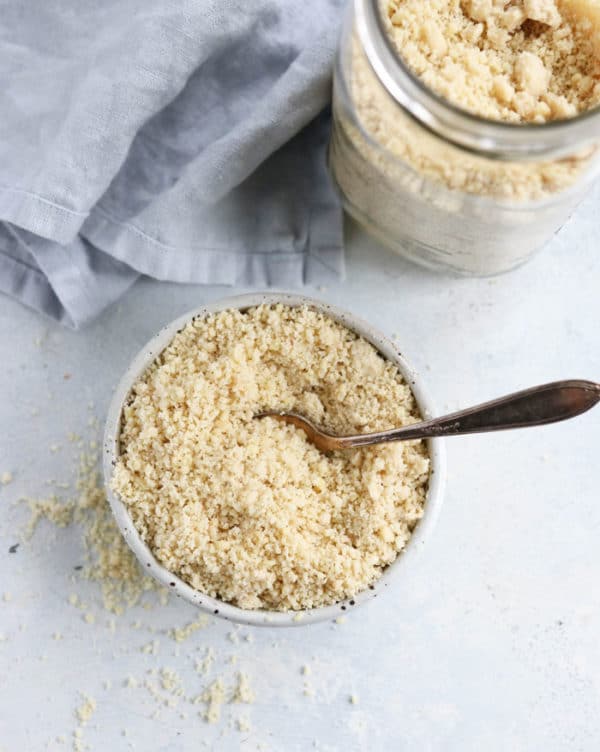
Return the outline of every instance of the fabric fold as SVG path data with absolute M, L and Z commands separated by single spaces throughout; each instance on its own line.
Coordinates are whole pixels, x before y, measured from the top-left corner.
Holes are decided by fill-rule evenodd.
M 293 286 L 338 278 L 343 274 L 342 215 L 324 163 L 330 118 L 326 112 L 341 9 L 340 0 L 310 0 L 297 6 L 280 0 L 260 0 L 250 5 L 232 0 L 134 0 L 126 5 L 114 0 L 62 0 L 50 7 L 42 0 L 32 0 L 21 13 L 8 3 L 1 21 L 6 33 L 0 39 L 0 107 L 4 114 L 0 134 L 0 290 L 72 327 L 82 326 L 117 299 L 143 274 L 176 282 Z

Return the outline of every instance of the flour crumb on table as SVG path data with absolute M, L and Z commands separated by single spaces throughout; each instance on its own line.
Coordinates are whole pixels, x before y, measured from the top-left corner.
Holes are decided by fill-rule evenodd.
M 163 667 L 160 672 L 161 684 L 162 688 L 179 697 L 183 696 L 184 693 L 182 680 L 180 676 L 173 668 Z
M 255 696 L 250 684 L 249 678 L 247 674 L 243 672 L 239 672 L 237 678 L 237 683 L 232 696 L 232 702 L 241 703 L 246 703 L 250 704 L 254 702 Z
M 239 716 L 236 722 L 238 731 L 245 733 L 249 733 L 252 729 L 250 721 L 247 716 Z
M 210 624 L 210 618 L 202 613 L 197 619 L 182 627 L 170 629 L 168 633 L 171 638 L 177 642 L 182 642 L 188 639 L 195 632 L 206 627 Z
M 196 658 L 195 665 L 195 669 L 198 674 L 205 675 L 210 672 L 216 656 L 213 647 L 208 647 L 202 660 Z
M 315 693 L 314 688 L 308 681 L 305 681 L 304 684 L 303 692 L 304 696 L 309 697 L 314 697 Z
M 229 641 L 236 645 L 239 644 L 239 627 L 237 627 L 232 631 L 227 634 Z
M 143 653 L 155 656 L 159 653 L 160 642 L 157 640 L 153 640 L 148 643 L 142 646 L 141 651 Z
M 82 695 L 83 702 L 76 710 L 76 716 L 81 725 L 87 723 L 92 716 L 96 709 L 96 703 L 95 699 L 85 694 Z
M 30 516 L 22 533 L 24 541 L 29 541 L 33 536 L 39 523 L 44 519 L 61 529 L 75 523 L 80 528 L 84 552 L 84 562 L 77 570 L 77 576 L 97 583 L 101 589 L 102 603 L 106 610 L 118 614 L 140 603 L 145 593 L 154 592 L 160 597 L 168 597 L 168 591 L 143 573 L 134 555 L 125 542 L 114 520 L 98 470 L 98 452 L 82 452 L 79 457 L 75 486 L 76 498 L 62 498 L 55 494 L 43 499 L 26 498 L 22 500 L 29 506 Z M 69 603 L 79 608 L 85 608 L 76 593 L 69 595 Z M 82 440 L 75 434 L 71 434 L 78 441 Z
M 226 692 L 224 682 L 222 678 L 217 678 L 201 696 L 202 700 L 208 705 L 204 714 L 205 720 L 210 723 L 216 723 L 220 720 L 222 707 L 226 700 Z

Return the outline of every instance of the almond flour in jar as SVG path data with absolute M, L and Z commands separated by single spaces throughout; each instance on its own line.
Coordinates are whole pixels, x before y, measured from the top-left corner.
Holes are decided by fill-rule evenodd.
M 334 84 L 334 124 L 330 153 L 331 170 L 349 212 L 397 252 L 429 267 L 482 275 L 503 272 L 522 263 L 560 228 L 586 191 L 597 170 L 597 139 L 600 132 L 600 83 L 600 5 L 594 0 L 517 0 L 507 3 L 494 0 L 383 0 L 356 0 L 343 33 Z

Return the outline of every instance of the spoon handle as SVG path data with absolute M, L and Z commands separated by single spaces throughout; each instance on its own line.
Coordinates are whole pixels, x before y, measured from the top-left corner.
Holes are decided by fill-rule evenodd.
M 401 428 L 383 432 L 350 437 L 347 446 L 358 446 L 388 441 L 415 439 L 495 431 L 541 425 L 561 421 L 575 416 L 588 410 L 600 400 L 600 384 L 583 380 L 565 380 L 538 386 L 521 391 L 454 413 Z

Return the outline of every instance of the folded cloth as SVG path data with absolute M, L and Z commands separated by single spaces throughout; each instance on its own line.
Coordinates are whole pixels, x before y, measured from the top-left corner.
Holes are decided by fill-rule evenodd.
M 337 38 L 342 0 L 256 0 L 252 3 L 227 0 L 56 0 L 0 1 L 0 290 L 74 328 L 83 325 L 125 292 L 140 274 L 177 282 L 291 286 L 326 281 L 343 274 L 341 214 L 325 165 L 331 69 Z

